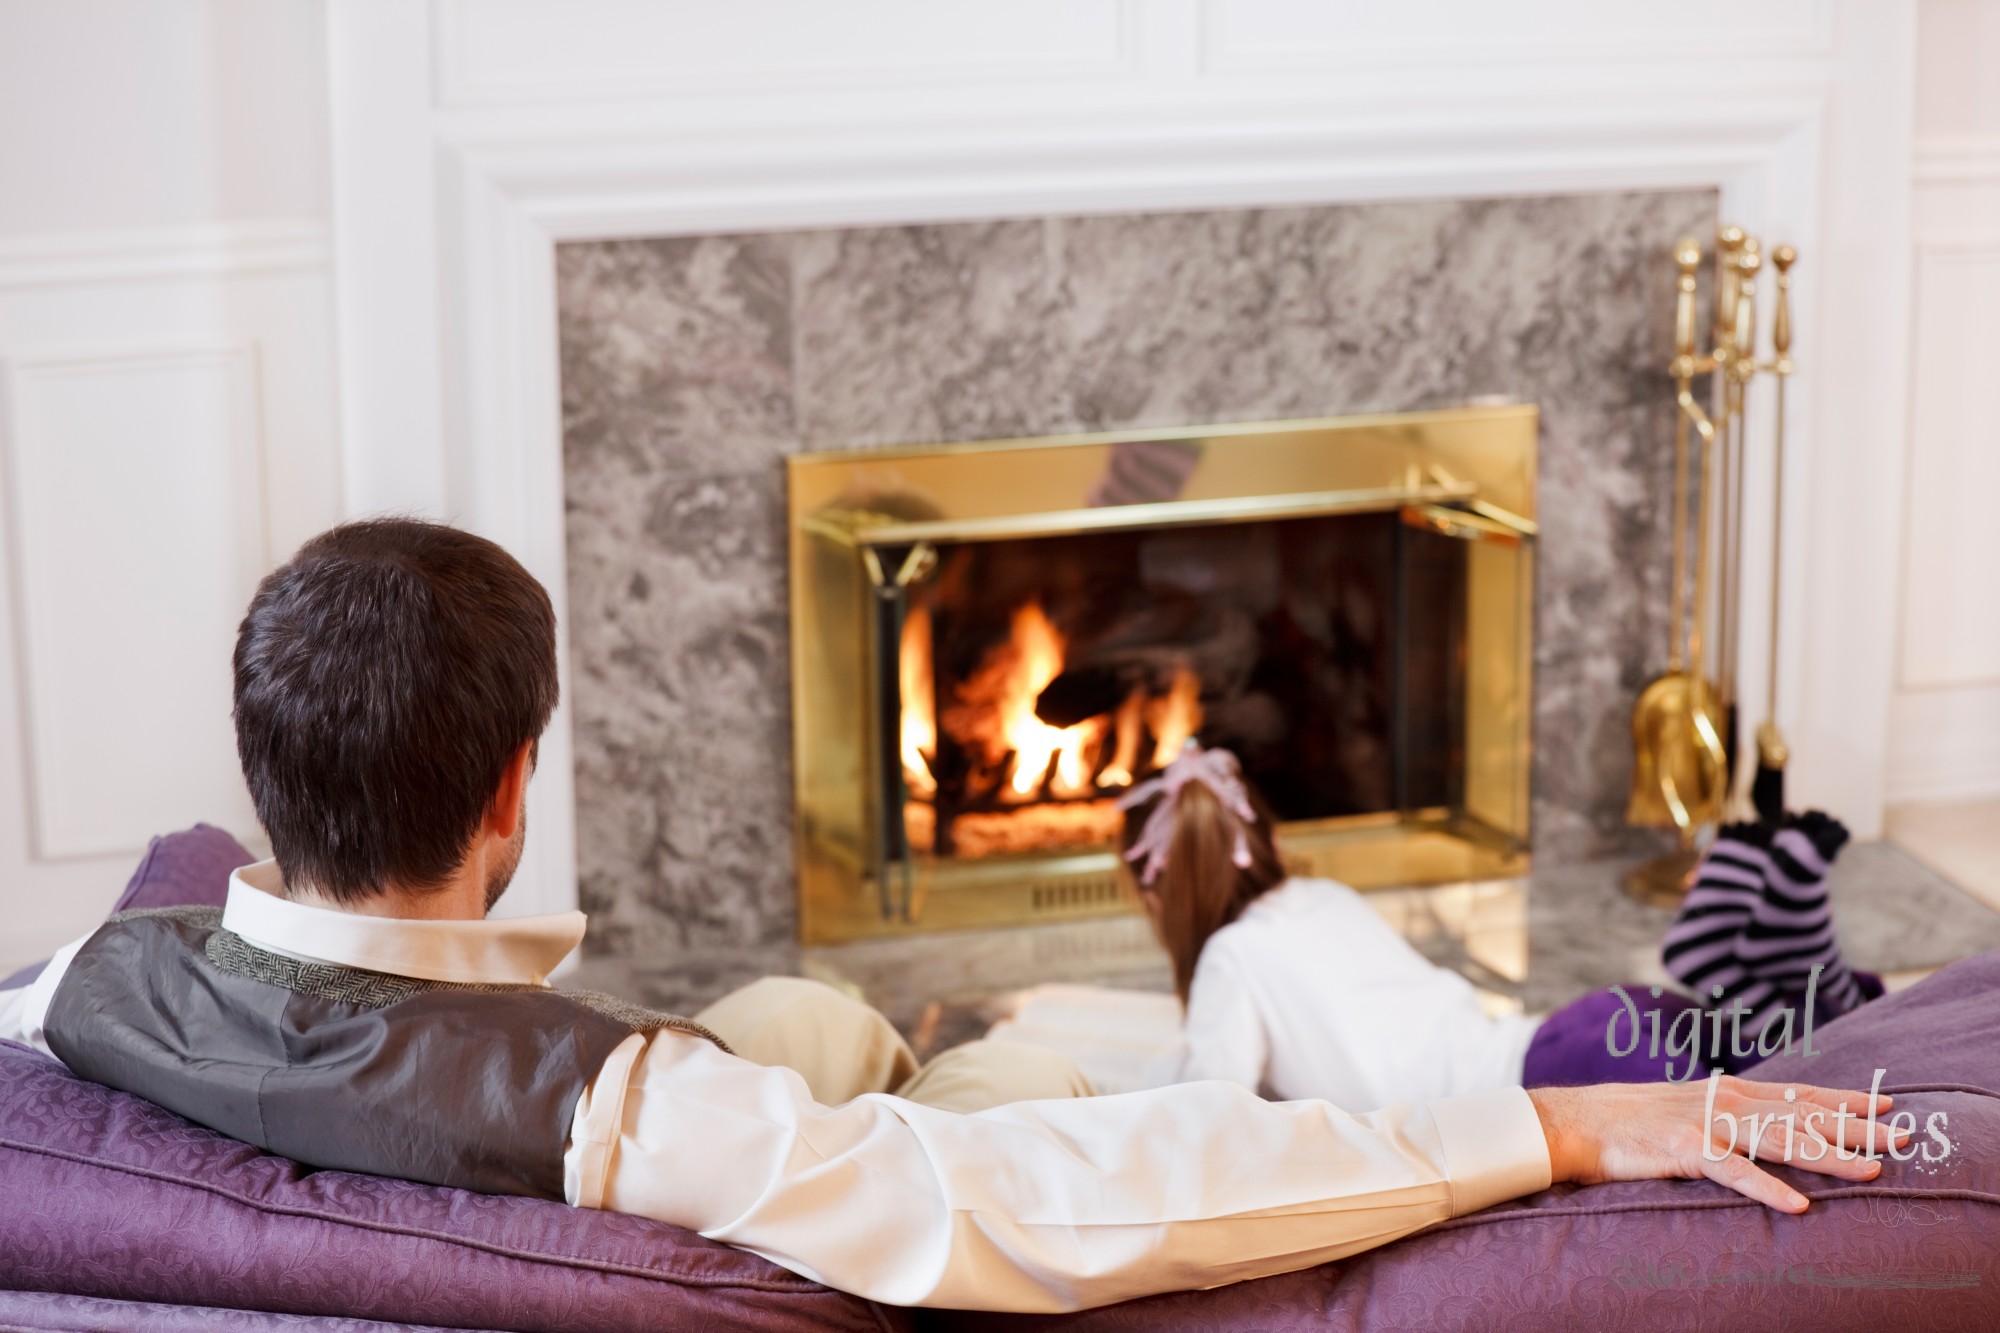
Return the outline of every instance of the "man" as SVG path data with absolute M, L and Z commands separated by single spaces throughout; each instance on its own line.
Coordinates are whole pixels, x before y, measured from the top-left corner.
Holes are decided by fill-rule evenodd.
M 553 616 L 544 590 L 498 546 L 447 527 L 394 518 L 346 525 L 317 537 L 260 585 L 234 653 L 239 756 L 275 859 L 235 873 L 225 910 L 179 909 L 118 919 L 63 951 L 31 988 L 0 997 L 0 1036 L 41 1045 L 84 1076 L 138 1093 L 217 1129 L 305 1162 L 645 1214 L 757 1252 L 795 1271 L 884 1303 L 1036 1311 L 1075 1309 L 1169 1289 L 1200 1287 L 1315 1265 L 1560 1181 L 1707 1176 L 1788 1212 L 1806 1199 L 1738 1154 L 1703 1151 L 1731 1116 L 1795 1112 L 1778 1087 L 1723 1080 L 1710 1121 L 1703 1085 L 1497 1091 L 1353 1117 L 1324 1102 L 1269 1103 L 1220 1082 L 1093 1099 L 1060 1060 L 978 1045 L 919 1072 L 881 1018 L 825 988 L 791 979 L 727 997 L 698 1023 L 549 989 L 546 975 L 582 938 L 582 915 L 486 921 L 520 860 L 535 745 L 557 699 Z M 1801 1166 L 1847 1180 L 1873 1177 L 1880 1163 L 1804 1135 Z M 1800 1089 L 1802 1099 L 1865 1109 L 1866 1096 Z

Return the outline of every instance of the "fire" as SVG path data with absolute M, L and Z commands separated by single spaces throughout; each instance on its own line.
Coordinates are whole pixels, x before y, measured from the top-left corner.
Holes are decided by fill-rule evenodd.
M 1132 683 L 1114 709 L 1066 727 L 1051 725 L 1035 713 L 1041 694 L 1065 672 L 1067 643 L 1039 602 L 1031 601 L 1013 610 L 1008 639 L 989 650 L 972 673 L 948 686 L 940 708 L 934 662 L 934 622 L 927 607 L 913 606 L 904 622 L 899 652 L 900 760 L 910 801 L 904 814 L 912 845 L 927 850 L 946 837 L 955 855 L 976 856 L 1037 847 L 1100 844 L 1115 830 L 1119 816 L 1109 796 L 1170 763 L 1203 722 L 1199 676 L 1185 664 L 1174 668 L 1162 694 L 1151 680 Z M 973 763 L 964 792 L 953 792 L 948 815 L 930 802 L 942 799 L 936 777 L 940 740 Z
M 910 609 L 903 626 L 899 652 L 899 676 L 902 707 L 900 733 L 900 753 L 906 785 L 912 793 L 927 797 L 936 794 L 936 782 L 930 771 L 926 755 L 935 752 L 937 737 L 933 677 L 931 620 L 928 608 L 920 606 Z
M 1018 655 L 1007 689 L 1000 700 L 1001 736 L 1014 755 L 1008 788 L 1017 796 L 1032 797 L 1049 774 L 1052 795 L 1075 796 L 1091 789 L 1091 773 L 1084 751 L 1101 734 L 1102 726 L 1091 721 L 1060 729 L 1042 722 L 1034 711 L 1038 695 L 1062 672 L 1065 643 L 1038 604 L 1030 602 L 1017 610 L 1013 618 L 1012 643 Z
M 1168 695 L 1148 701 L 1146 708 L 1146 721 L 1156 740 L 1152 761 L 1153 768 L 1164 768 L 1177 757 L 1185 744 L 1201 725 L 1203 713 L 1199 700 L 1201 685 L 1199 678 L 1189 667 L 1177 666 Z

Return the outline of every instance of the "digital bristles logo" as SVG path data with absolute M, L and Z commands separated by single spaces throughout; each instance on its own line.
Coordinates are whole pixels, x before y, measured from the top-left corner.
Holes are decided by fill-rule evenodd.
M 1844 1101 L 1833 1110 L 1811 1103 L 1793 1111 L 1739 1117 L 1715 1110 L 1715 1099 L 1722 1075 L 1720 1069 L 1710 1073 L 1705 1110 L 1709 1130 L 1702 1153 L 1708 1161 L 1721 1161 L 1736 1152 L 1739 1132 L 1747 1139 L 1745 1156 L 1755 1162 L 1768 1134 L 1779 1147 L 1770 1157 L 1780 1161 L 1801 1160 L 1817 1162 L 1848 1140 L 1847 1121 L 1867 1125 L 1862 1152 L 1872 1158 L 1879 1155 L 1874 1148 L 1875 1106 L 1886 1071 L 1880 1067 L 1874 1070 L 1866 1116 L 1851 1112 Z M 1921 1157 L 1924 1162 L 1943 1161 L 1952 1151 L 1946 1111 L 1931 1112 L 1923 1126 L 1928 1140 L 1920 1145 L 1916 1137 L 1917 1118 L 1914 1112 L 1900 1111 L 1886 1119 L 1891 1132 L 1899 1136 L 1884 1151 L 1894 1160 L 1905 1163 Z M 1783 1097 L 1788 1104 L 1797 1104 L 1797 1089 L 1787 1087 Z M 1727 1144 L 1718 1148 L 1718 1131 L 1727 1128 Z M 1899 1141 L 1909 1150 L 1900 1150 Z
M 1609 987 L 1624 1006 L 1607 1022 L 1606 1049 L 1613 1056 L 1623 1058 L 1635 1054 L 1642 1039 L 1647 1041 L 1649 1058 L 1665 1058 L 1664 1073 L 1668 1082 L 1687 1082 L 1698 1069 L 1717 1069 L 1726 1058 L 1744 1059 L 1754 1055 L 1763 1058 L 1791 1052 L 1796 1030 L 1802 1033 L 1802 1055 L 1809 1057 L 1819 1055 L 1812 1043 L 1818 968 L 1814 968 L 1806 990 L 1802 1016 L 1789 1005 L 1778 1007 L 1746 1045 L 1742 1021 L 1753 1013 L 1738 1000 L 1725 1009 L 1682 1009 L 1663 1030 L 1658 1006 L 1643 1012 L 1623 986 Z M 1630 1040 L 1620 1043 L 1621 1019 L 1630 1019 Z M 1684 1057 L 1686 1064 L 1677 1075 L 1674 1061 Z M 1656 999 L 1662 996 L 1662 988 L 1655 986 L 1649 992 Z M 1725 1018 L 1729 1040 L 1725 1045 Z
M 1769 1013 L 1759 1032 L 1745 1036 L 1742 1020 L 1752 1014 L 1739 1000 L 1723 1010 L 1682 1009 L 1663 1027 L 1658 1006 L 1643 1010 L 1623 986 L 1610 987 L 1623 1005 L 1607 1022 L 1606 1051 L 1616 1058 L 1632 1057 L 1645 1041 L 1649 1058 L 1662 1059 L 1666 1080 L 1678 1083 L 1690 1080 L 1698 1069 L 1707 1069 L 1705 1157 L 1716 1162 L 1736 1151 L 1743 1135 L 1746 1156 L 1756 1161 L 1767 1137 L 1778 1147 L 1771 1157 L 1790 1161 L 1797 1142 L 1797 1157 L 1816 1162 L 1848 1138 L 1848 1120 L 1866 1126 L 1865 1154 L 1873 1158 L 1877 1102 L 1887 1070 L 1875 1068 L 1865 1115 L 1850 1110 L 1845 1102 L 1831 1109 L 1808 1102 L 1795 1110 L 1737 1117 L 1716 1111 L 1715 1100 L 1726 1062 L 1791 1053 L 1796 1036 L 1801 1056 L 1810 1059 L 1823 1053 L 1813 1046 L 1816 991 L 1821 968 L 1813 967 L 1800 1010 L 1785 1005 Z M 1921 1141 L 1916 1113 L 1905 1110 L 1890 1115 L 1885 1123 L 1898 1140 L 1882 1150 L 1895 1161 L 1937 1163 L 1952 1154 L 1947 1112 L 1934 1110 L 1923 1120 Z M 1797 1105 L 1797 1089 L 1785 1089 L 1786 1103 Z M 1726 1145 L 1717 1150 L 1720 1132 L 1727 1128 Z M 1658 1000 L 1663 988 L 1651 987 L 1650 994 Z

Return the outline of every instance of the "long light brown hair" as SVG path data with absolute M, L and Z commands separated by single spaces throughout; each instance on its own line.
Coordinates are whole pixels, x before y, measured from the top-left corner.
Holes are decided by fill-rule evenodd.
M 1157 896 L 1157 907 L 1148 906 L 1154 928 L 1171 960 L 1177 993 L 1185 1005 L 1200 952 L 1213 934 L 1236 919 L 1248 904 L 1284 881 L 1287 876 L 1274 836 L 1274 814 L 1258 792 L 1245 781 L 1245 790 L 1257 820 L 1247 825 L 1203 783 L 1189 780 L 1179 791 L 1172 814 L 1173 827 L 1166 860 L 1150 884 L 1140 884 L 1141 867 L 1124 862 L 1134 885 Z M 1119 840 L 1122 861 L 1164 796 L 1155 796 L 1127 811 Z M 1240 829 L 1249 853 L 1249 866 L 1238 866 L 1233 859 Z

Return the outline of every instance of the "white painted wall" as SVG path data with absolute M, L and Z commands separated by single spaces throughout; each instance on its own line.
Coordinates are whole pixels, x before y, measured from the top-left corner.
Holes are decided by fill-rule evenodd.
M 323 8 L 316 0 L 0 0 L 0 970 L 41 955 L 100 920 L 152 834 L 206 819 L 254 843 L 258 833 L 235 762 L 229 715 L 229 650 L 250 589 L 269 565 L 341 512 L 326 217 L 329 203 Z
M 313 0 L 0 0 L 0 237 L 209 223 L 234 219 L 323 217 L 327 206 L 323 9 Z
M 1995 0 L 1920 0 L 1915 165 L 1913 188 L 1914 285 L 1906 523 L 1896 689 L 1892 710 L 1890 798 L 1914 802 L 2000 795 L 2000 552 L 1990 500 L 2000 489 L 2000 193 L 2000 3 Z

